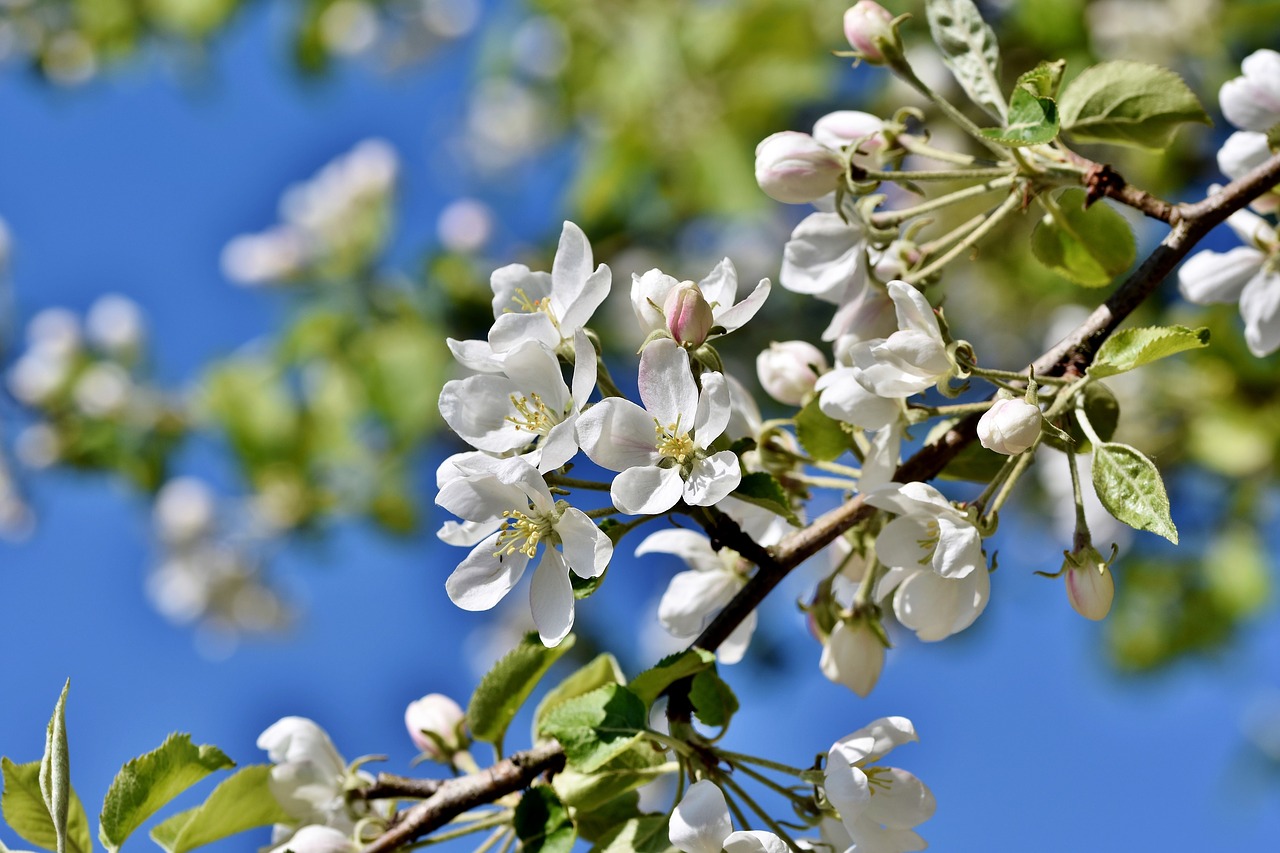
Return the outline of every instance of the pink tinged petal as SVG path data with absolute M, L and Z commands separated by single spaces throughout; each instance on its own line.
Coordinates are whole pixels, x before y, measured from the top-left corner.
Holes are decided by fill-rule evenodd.
M 455 359 L 466 368 L 484 373 L 502 373 L 502 357 L 494 353 L 492 346 L 487 341 L 473 340 L 465 340 L 461 341 L 450 338 L 445 340 Z
M 635 515 L 641 514 L 650 515 L 662 514 L 671 509 L 679 500 L 684 487 L 679 470 L 675 468 L 659 468 L 655 466 L 642 466 L 625 469 L 615 478 L 611 488 L 611 497 L 615 507 L 626 514 Z
M 682 432 L 693 429 L 698 409 L 699 394 L 690 369 L 688 353 L 671 339 L 659 339 L 648 344 L 641 355 L 639 369 L 639 394 L 646 410 L 664 427 L 678 423 Z
M 695 418 L 693 422 L 693 432 L 697 445 L 705 448 L 723 434 L 728 425 L 732 410 L 730 392 L 724 375 L 715 371 L 703 374 L 701 391 L 698 396 Z
M 930 566 L 933 555 L 931 544 L 920 543 L 931 543 L 937 534 L 935 519 L 912 516 L 900 516 L 887 524 L 876 538 L 875 551 L 881 562 L 887 566 L 913 569 Z
M 540 311 L 533 313 L 510 313 L 500 316 L 491 328 L 487 339 L 496 353 L 505 354 L 524 343 L 535 341 L 551 348 L 558 346 L 561 340 L 561 336 L 554 323 L 546 313 Z
M 898 746 L 919 740 L 912 722 L 907 718 L 899 716 L 890 716 L 877 719 L 850 735 L 845 740 L 860 742 L 864 739 L 871 738 L 872 744 L 866 752 L 865 762 L 876 762 Z
M 761 280 L 747 297 L 735 305 L 716 312 L 715 317 L 717 325 L 723 326 L 727 332 L 731 332 L 741 327 L 757 314 L 767 298 L 771 290 L 771 284 L 768 278 Z
M 737 298 L 738 281 L 736 270 L 730 259 L 726 257 L 719 262 L 708 275 L 696 284 L 705 300 L 712 305 L 714 315 L 719 323 L 721 314 L 733 306 Z
M 508 378 L 490 374 L 482 374 L 445 383 L 440 395 L 439 406 L 442 417 L 452 430 L 474 447 L 494 453 L 503 453 L 528 446 L 536 436 L 532 433 L 519 429 L 506 419 L 512 409 L 510 397 L 519 391 Z
M 1246 285 L 1240 299 L 1240 311 L 1246 325 L 1245 338 L 1251 352 L 1261 359 L 1280 348 L 1280 275 L 1260 273 Z
M 716 613 L 720 611 L 743 585 L 743 581 L 727 571 L 704 572 L 700 571 L 687 571 L 676 574 L 671 580 L 659 604 L 658 613 L 659 621 L 668 632 L 678 638 L 691 638 L 700 634 L 707 626 Z
M 668 528 L 649 535 L 637 547 L 634 553 L 637 557 L 653 553 L 663 553 L 675 555 L 683 560 L 686 564 L 700 572 L 718 572 L 724 570 L 718 554 L 711 548 L 710 541 L 705 535 L 691 530 L 679 528 Z
M 851 226 L 836 213 L 814 213 L 802 220 L 792 233 L 791 238 L 785 246 L 780 278 L 783 287 L 794 292 L 813 295 L 818 298 L 839 305 L 845 294 L 852 289 L 865 284 L 867 272 L 865 259 L 866 239 L 862 229 Z
M 543 644 L 548 647 L 557 646 L 571 630 L 574 620 L 574 595 L 566 564 L 558 551 L 549 547 L 544 552 L 542 560 L 534 571 L 530 587 L 530 601 L 532 616 Z
M 877 782 L 890 782 L 887 789 L 879 788 L 868 804 L 864 814 L 869 818 L 891 829 L 904 830 L 911 829 L 932 817 L 936 809 L 936 801 L 930 790 L 914 775 L 898 768 L 886 768 L 878 773 Z
M 522 305 L 525 301 L 534 302 L 550 296 L 552 289 L 552 276 L 545 272 L 534 272 L 522 264 L 512 264 L 497 269 L 492 273 L 490 282 L 494 295 L 492 303 L 495 320 L 509 313 L 523 311 Z M 519 295 L 518 291 L 523 291 L 525 299 Z
M 672 845 L 685 853 L 720 853 L 727 839 L 732 833 L 732 825 L 727 803 L 722 792 L 713 782 L 704 779 L 693 784 L 674 808 L 669 823 L 669 839 Z
M 495 556 L 498 534 L 496 533 L 481 542 L 455 570 L 446 581 L 446 590 L 451 600 L 460 608 L 471 611 L 483 611 L 493 608 L 520 579 L 529 561 L 528 557 L 519 551 L 499 557 Z
M 608 536 L 599 529 L 593 520 L 580 510 L 570 507 L 564 510 L 554 528 L 562 543 L 564 560 L 570 569 L 581 578 L 599 577 L 607 568 L 613 552 L 613 545 Z
M 713 506 L 730 494 L 741 483 L 741 471 L 738 458 L 732 451 L 722 451 L 709 457 L 695 461 L 684 484 L 683 492 L 686 503 L 696 506 Z
M 944 515 L 937 519 L 939 541 L 932 557 L 933 568 L 941 576 L 947 578 L 963 578 L 985 566 L 981 548 L 981 537 L 977 529 L 970 523 L 954 519 Z
M 578 418 L 576 428 L 578 443 L 590 459 L 598 465 L 613 471 L 624 471 L 635 466 L 648 466 L 657 461 L 654 417 L 630 401 L 615 397 L 607 399 L 592 406 Z
M 571 391 L 574 408 L 579 411 L 587 404 L 588 399 L 596 384 L 598 372 L 597 352 L 583 329 L 577 329 L 574 334 L 574 366 L 572 378 Z
M 717 650 L 717 659 L 721 664 L 730 665 L 740 662 L 746 653 L 757 622 L 756 612 L 752 611 L 747 617 L 742 620 L 725 641 L 721 643 Z
M 588 322 L 595 311 L 604 301 L 611 289 L 612 273 L 607 265 L 601 264 L 586 280 L 576 300 L 569 306 L 555 308 L 563 332 L 577 331 Z
M 732 833 L 724 840 L 723 847 L 725 853 L 790 853 L 789 848 L 778 836 L 771 832 L 751 830 L 753 831 L 736 831 Z
M 814 388 L 820 393 L 819 408 L 830 417 L 869 430 L 877 430 L 898 422 L 904 413 L 900 398 L 894 398 L 878 396 L 858 381 L 857 376 L 859 372 L 856 368 L 840 367 L 818 378 Z
M 565 220 L 551 271 L 552 284 L 551 293 L 557 308 L 574 303 L 587 277 L 592 273 L 593 259 L 590 244 L 582 230 L 574 223 Z M 562 316 L 558 310 L 556 316 Z
M 632 305 L 643 334 L 664 329 L 666 325 L 661 309 L 669 292 L 679 284 L 676 279 L 654 268 L 640 276 L 634 274 L 631 292 Z

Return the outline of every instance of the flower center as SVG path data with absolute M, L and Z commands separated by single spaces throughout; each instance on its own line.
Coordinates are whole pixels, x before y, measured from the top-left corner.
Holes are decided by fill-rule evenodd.
M 915 541 L 923 553 L 918 563 L 923 566 L 930 565 L 934 554 L 940 542 L 940 525 L 936 519 L 930 519 L 925 524 L 925 536 Z
M 554 537 L 553 517 L 535 512 L 527 513 L 517 510 L 509 510 L 502 513 L 507 525 L 499 535 L 494 555 L 500 558 L 519 552 L 529 558 L 533 557 L 540 542 Z
M 516 413 L 514 416 L 507 416 L 505 420 L 511 423 L 518 429 L 545 436 L 561 419 L 544 402 L 538 393 L 534 392 L 527 396 L 510 395 L 510 400 Z
M 656 451 L 665 457 L 673 460 L 678 464 L 682 465 L 691 460 L 694 454 L 695 446 L 693 440 L 686 431 L 681 431 L 680 424 L 680 416 L 675 422 L 664 427 L 655 417 Z
M 887 791 L 892 787 L 893 781 L 889 774 L 890 768 L 882 767 L 863 768 L 866 775 L 871 795 L 873 796 L 879 791 Z

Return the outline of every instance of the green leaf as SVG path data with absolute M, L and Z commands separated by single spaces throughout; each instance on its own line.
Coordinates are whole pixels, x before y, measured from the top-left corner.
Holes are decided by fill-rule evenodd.
M 1092 382 L 1085 386 L 1083 404 L 1086 415 L 1094 430 L 1103 441 L 1109 441 L 1118 426 L 1120 409 L 1118 401 L 1108 387 L 1100 382 Z M 1078 453 L 1090 453 L 1093 445 L 1081 428 L 1073 413 L 1063 419 L 1062 428 L 1073 441 L 1070 445 L 1071 449 Z M 1063 452 L 1068 451 L 1068 445 L 1052 430 L 1047 430 L 1044 434 L 1045 443 Z
M 693 648 L 664 658 L 653 667 L 637 675 L 628 685 L 629 690 L 641 700 L 646 708 L 652 704 L 664 690 L 676 681 L 696 675 L 714 665 L 715 653 L 699 648 Z
M 1088 371 L 1091 376 L 1105 377 L 1125 372 L 1149 363 L 1184 351 L 1208 346 L 1210 335 L 1208 328 L 1192 329 L 1182 326 L 1133 328 L 1119 331 L 1104 342 Z
M 521 843 L 520 848 L 523 853 L 570 853 L 576 839 L 576 833 L 567 810 L 551 787 L 547 785 L 537 785 L 528 789 L 522 797 L 514 812 L 513 826 Z
M 1158 66 L 1125 60 L 1117 60 L 1096 65 L 1086 69 L 1066 86 L 1058 103 L 1063 128 L 1079 141 L 1104 142 L 1155 149 L 1167 148 L 1179 125 L 1185 122 L 1211 123 L 1209 117 L 1194 94 L 1176 73 Z
M 603 653 L 574 672 L 546 693 L 535 709 L 533 727 L 533 734 L 535 739 L 548 712 L 563 702 L 609 684 L 621 684 L 625 682 L 625 678 L 617 661 L 612 654 Z
M 666 853 L 675 849 L 671 844 L 669 838 L 669 818 L 664 815 L 651 815 L 628 820 L 606 835 L 593 847 L 591 853 Z
M 622 824 L 628 820 L 642 816 L 639 806 L 639 793 L 633 790 L 615 796 L 596 807 L 588 809 L 574 809 L 573 817 L 579 838 L 589 842 L 595 842 L 615 831 Z M 553 780 L 554 784 L 563 774 L 557 774 Z
M 794 526 L 802 525 L 792 509 L 785 491 L 777 479 L 765 472 L 753 472 L 743 476 L 739 485 L 731 494 L 734 497 L 765 509 L 783 517 Z
M 715 669 L 707 669 L 697 674 L 693 680 L 689 697 L 696 716 L 704 725 L 720 728 L 727 726 L 734 713 L 740 708 L 739 703 L 732 689 L 720 677 Z
M 18 765 L 4 757 L 0 762 L 0 772 L 3 776 L 3 794 L 0 798 L 0 810 L 11 829 L 26 841 L 38 847 L 55 850 L 58 842 L 56 830 L 40 789 L 41 762 L 35 761 Z M 67 849 L 71 853 L 93 853 L 89 824 L 85 809 L 72 788 L 69 792 L 68 818 L 66 831 Z
M 1139 451 L 1127 445 L 1107 442 L 1094 445 L 1092 472 L 1093 485 L 1102 504 L 1115 518 L 1134 528 L 1155 533 L 1177 545 L 1178 533 L 1170 515 L 1170 505 L 1162 479 L 1154 463 Z
M 1060 131 L 1057 106 L 1051 98 L 1037 96 L 1027 89 L 1019 87 L 1015 89 L 1011 98 L 1007 124 L 1002 128 L 987 128 L 982 131 L 983 136 L 1006 146 L 1017 147 L 1046 143 L 1052 141 Z
M 971 100 L 1003 124 L 1006 118 L 1006 108 L 999 81 L 999 48 L 994 32 L 983 20 L 972 0 L 926 0 L 926 10 L 932 38 L 942 52 L 944 61 Z
M 158 748 L 125 764 L 114 779 L 106 795 L 100 817 L 99 840 L 110 851 L 118 850 L 128 836 L 160 808 L 189 787 L 213 771 L 234 766 L 234 762 L 218 749 L 210 745 L 193 745 L 188 734 L 172 734 Z
M 570 578 L 575 600 L 580 600 L 588 598 L 596 592 L 604 581 L 608 573 L 608 567 L 598 575 L 590 578 L 582 578 L 570 569 Z M 610 531 L 602 530 L 608 536 Z M 626 532 L 623 527 L 621 532 Z
M 41 761 L 39 781 L 42 797 L 54 825 L 57 853 L 67 853 L 68 839 L 67 835 L 70 801 L 70 781 L 69 756 L 65 720 L 65 704 L 69 687 L 69 678 L 64 685 L 51 718 L 47 726 L 45 751 Z
M 1042 61 L 1033 69 L 1022 74 L 1018 79 L 1015 85 L 1015 89 L 1023 89 L 1038 97 L 1057 98 L 1065 66 L 1065 60 L 1060 59 L 1053 62 Z
M 1037 225 L 1032 234 L 1032 251 L 1044 265 L 1075 282 L 1088 287 L 1103 287 L 1132 265 L 1136 256 L 1136 246 L 1132 232 L 1126 220 L 1106 204 L 1101 202 L 1084 209 L 1085 193 L 1075 188 L 1062 193 L 1056 200 L 1060 215 L 1047 214 Z
M 582 696 L 564 702 L 548 713 L 541 735 L 555 737 L 564 748 L 569 767 L 584 773 L 595 771 L 629 749 L 646 729 L 647 707 L 634 693 L 619 685 L 607 685 Z
M 150 837 L 168 853 L 182 853 L 256 827 L 291 821 L 269 790 L 271 764 L 245 766 L 216 786 L 202 805 L 172 816 L 152 829 Z
M 800 410 L 795 419 L 797 436 L 806 453 L 817 461 L 833 461 L 850 449 L 852 445 L 850 433 L 843 427 L 841 423 L 822 412 L 816 397 Z
M 581 772 L 568 768 L 555 775 L 552 783 L 563 802 L 579 812 L 595 812 L 626 793 L 673 772 L 674 767 L 665 760 L 664 754 L 647 741 L 642 740 L 599 768 L 589 773 Z
M 534 632 L 524 637 L 518 646 L 498 661 L 482 680 L 472 696 L 466 712 L 467 725 L 475 739 L 495 744 L 500 744 L 508 726 L 535 686 L 547 671 L 575 642 L 571 634 L 555 648 L 546 648 Z

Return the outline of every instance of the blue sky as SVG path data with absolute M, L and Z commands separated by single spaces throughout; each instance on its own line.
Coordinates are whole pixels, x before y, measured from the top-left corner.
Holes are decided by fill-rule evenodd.
M 926 645 L 902 635 L 872 698 L 862 700 L 820 678 L 818 650 L 791 604 L 805 589 L 800 576 L 771 599 L 757 647 L 770 646 L 772 666 L 744 665 L 726 673 L 746 701 L 727 744 L 797 764 L 879 715 L 912 717 L 923 739 L 892 756 L 934 788 L 938 814 L 920 830 L 934 849 L 1007 851 L 1262 849 L 1280 835 L 1277 788 L 1245 785 L 1247 762 L 1238 720 L 1249 701 L 1280 684 L 1280 630 L 1273 619 L 1249 627 L 1231 653 L 1216 661 L 1186 663 L 1154 678 L 1123 682 L 1100 662 L 1100 629 L 1071 612 L 1060 584 L 1036 578 L 1038 529 L 1005 536 L 991 606 L 975 627 L 946 643 Z M 256 8 L 213 53 L 208 75 L 198 85 L 184 84 L 157 62 L 138 63 L 77 91 L 54 91 L 12 67 L 0 76 L 0 209 L 18 245 L 14 271 L 20 318 L 55 304 L 81 311 L 105 290 L 127 293 L 148 312 L 159 377 L 173 388 L 193 379 L 203 364 L 271 331 L 287 312 L 283 301 L 230 286 L 218 272 L 217 255 L 228 237 L 271 224 L 279 191 L 369 135 L 388 139 L 404 157 L 399 233 L 391 255 L 407 268 L 432 239 L 436 215 L 455 196 L 480 191 L 450 166 L 439 137 L 460 118 L 475 46 L 449 46 L 436 60 L 391 77 L 351 66 L 320 82 L 301 81 L 288 65 L 277 8 Z M 141 583 L 153 554 L 145 502 L 101 478 L 53 472 L 31 482 L 41 526 L 27 543 L 0 546 L 0 753 L 22 762 L 40 757 L 45 723 L 64 678 L 73 681 L 68 713 L 74 783 L 92 812 L 120 764 L 179 729 L 245 763 L 263 758 L 252 744 L 260 731 L 283 714 L 308 715 L 327 728 L 343 754 L 387 753 L 392 771 L 405 772 L 413 752 L 401 723 L 405 703 L 429 691 L 465 698 L 476 679 L 463 654 L 474 634 L 504 614 L 465 614 L 448 603 L 442 581 L 460 554 L 425 535 L 396 543 L 358 525 L 339 528 L 321 542 L 290 547 L 278 558 L 278 574 L 307 609 L 287 636 L 244 644 L 225 660 L 203 657 L 189 633 L 172 627 L 149 607 Z M 677 565 L 667 561 L 638 564 L 622 555 L 600 594 L 579 608 L 587 630 L 622 647 L 631 670 L 646 662 L 631 639 Z M 556 170 L 503 192 L 508 237 L 538 238 L 559 228 Z M 185 460 L 192 470 L 212 469 L 216 448 L 204 447 Z M 251 851 L 266 835 L 236 838 L 222 849 Z

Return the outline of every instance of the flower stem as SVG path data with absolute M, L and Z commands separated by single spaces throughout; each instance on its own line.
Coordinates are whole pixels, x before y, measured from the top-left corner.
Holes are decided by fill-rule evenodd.
M 992 212 L 988 215 L 985 221 L 949 250 L 924 267 L 905 274 L 904 279 L 910 283 L 915 284 L 931 276 L 940 270 L 956 257 L 973 246 L 991 231 L 1010 213 L 1021 203 L 1020 194 L 1012 193 Z
M 414 849 L 453 840 L 486 829 L 508 823 L 512 820 L 513 812 L 509 809 L 502 809 L 489 817 L 471 822 L 456 829 L 431 835 L 414 845 Z
M 947 162 L 959 165 L 972 166 L 978 162 L 977 158 L 960 152 L 956 152 L 935 148 L 918 137 L 907 134 L 901 134 L 896 137 L 898 144 L 909 152 L 918 156 L 942 162 Z
M 875 213 L 872 217 L 873 224 L 879 227 L 889 227 L 894 226 L 914 217 L 1010 186 L 1017 178 L 1005 170 L 1002 177 L 994 178 L 929 200 L 908 208 Z
M 1003 167 L 983 167 L 978 168 L 943 169 L 935 170 L 912 170 L 892 171 L 863 169 L 857 174 L 865 175 L 868 180 L 902 182 L 918 182 L 997 178 L 1010 174 L 1010 169 Z
M 767 759 L 735 752 L 717 749 L 717 755 L 737 764 L 750 763 L 799 778 L 808 771 Z
M 998 160 L 1006 161 L 1010 159 L 1009 149 L 985 137 L 977 126 L 955 106 L 938 94 L 916 75 L 914 71 L 906 61 L 903 59 L 892 64 L 891 69 L 910 85 L 928 98 L 962 130 L 996 155 Z

